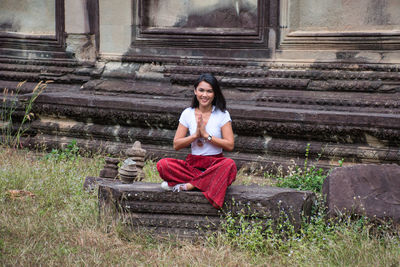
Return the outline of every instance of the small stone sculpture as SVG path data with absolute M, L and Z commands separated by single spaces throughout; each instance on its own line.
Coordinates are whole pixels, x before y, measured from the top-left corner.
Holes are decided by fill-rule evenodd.
M 104 167 L 100 172 L 99 177 L 102 178 L 114 179 L 117 177 L 118 173 L 118 164 L 120 160 L 117 158 L 106 157 L 105 160 L 106 163 Z
M 118 165 L 121 159 L 117 158 L 106 157 L 105 160 L 106 163 L 104 167 L 100 172 L 99 178 L 115 179 L 118 178 L 125 183 L 131 183 L 134 181 L 141 181 L 144 177 L 143 166 L 144 168 L 145 160 L 146 150 L 142 149 L 140 141 L 135 141 L 132 147 L 126 150 L 125 153 L 128 157 L 124 162 L 120 169 L 118 169 Z
M 135 141 L 132 147 L 126 150 L 126 154 L 129 158 L 130 159 L 136 162 L 137 172 L 137 180 L 139 181 L 143 179 L 144 177 L 143 166 L 144 168 L 145 160 L 146 150 L 145 150 L 141 148 L 141 144 L 139 141 Z
M 120 180 L 124 183 L 131 183 L 135 180 L 136 180 L 138 173 L 136 166 L 136 162 L 134 161 L 130 158 L 126 159 L 121 167 L 118 172 Z

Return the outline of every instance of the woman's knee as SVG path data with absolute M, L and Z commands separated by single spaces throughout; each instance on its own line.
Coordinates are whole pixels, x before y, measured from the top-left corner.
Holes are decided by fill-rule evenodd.
M 161 171 L 164 167 L 165 166 L 167 165 L 168 158 L 164 158 L 162 159 L 161 159 L 157 162 L 156 167 L 159 172 L 161 172 Z
M 236 165 L 235 161 L 229 158 L 225 158 L 223 162 L 226 167 L 228 167 L 235 168 L 236 170 Z

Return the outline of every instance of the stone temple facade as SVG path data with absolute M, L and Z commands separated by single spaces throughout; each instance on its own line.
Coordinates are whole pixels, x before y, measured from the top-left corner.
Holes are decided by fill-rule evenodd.
M 0 88 L 15 89 L 19 81 L 27 81 L 19 93 L 20 97 L 28 96 L 38 81 L 53 80 L 36 101 L 33 110 L 36 119 L 30 121 L 29 136 L 24 139 L 25 145 L 55 147 L 64 145 L 75 139 L 79 146 L 94 150 L 101 149 L 116 155 L 139 140 L 150 156 L 184 157 L 188 150 L 176 152 L 172 148 L 172 141 L 181 111 L 190 104 L 193 93 L 193 82 L 200 73 L 211 72 L 220 80 L 233 121 L 236 144 L 234 152 L 225 154 L 234 159 L 239 166 L 251 163 L 267 168 L 279 165 L 288 165 L 292 160 L 302 165 L 308 143 L 310 159 L 319 159 L 318 165 L 322 167 L 334 166 L 340 158 L 349 163 L 400 163 L 400 2 L 375 0 L 334 1 L 330 0 L 175 0 L 1 0 L 0 5 Z

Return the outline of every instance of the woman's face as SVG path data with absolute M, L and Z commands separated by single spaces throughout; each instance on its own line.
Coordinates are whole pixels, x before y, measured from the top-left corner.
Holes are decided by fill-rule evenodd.
M 197 87 L 194 91 L 194 92 L 199 103 L 199 106 L 205 107 L 209 107 L 212 106 L 212 103 L 215 95 L 212 87 L 210 84 L 204 81 L 201 81 Z

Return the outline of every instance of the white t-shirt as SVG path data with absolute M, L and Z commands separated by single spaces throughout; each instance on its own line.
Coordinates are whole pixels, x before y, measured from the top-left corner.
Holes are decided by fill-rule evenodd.
M 224 112 L 214 106 L 213 107 L 212 112 L 205 128 L 207 132 L 214 137 L 222 138 L 221 127 L 231 120 L 230 114 L 227 110 Z M 192 155 L 214 155 L 222 153 L 222 148 L 219 147 L 212 144 L 203 138 L 198 138 L 193 142 L 191 144 Z M 179 121 L 182 125 L 189 129 L 190 135 L 194 134 L 197 129 L 197 125 L 194 108 L 189 107 L 184 110 L 181 115 Z M 203 146 L 198 146 L 198 139 L 203 143 Z

